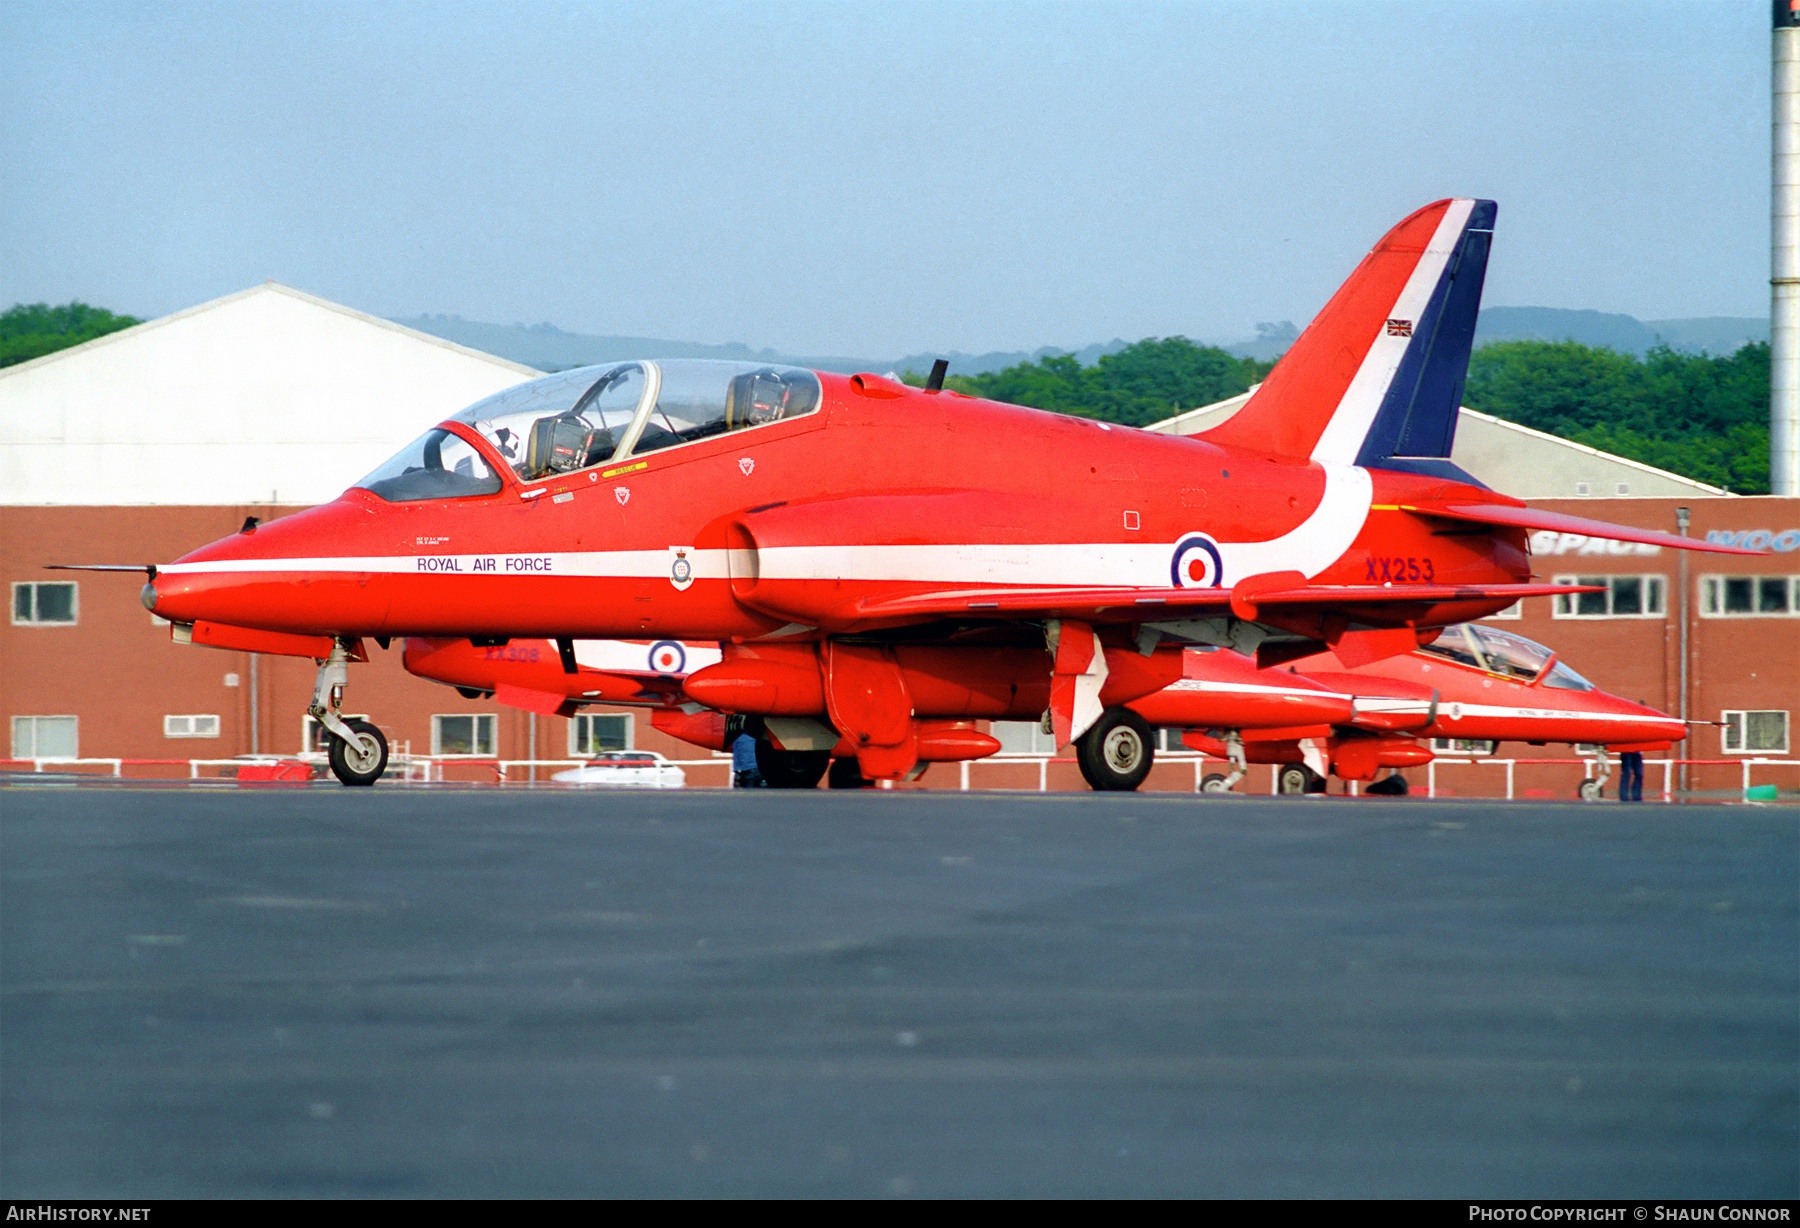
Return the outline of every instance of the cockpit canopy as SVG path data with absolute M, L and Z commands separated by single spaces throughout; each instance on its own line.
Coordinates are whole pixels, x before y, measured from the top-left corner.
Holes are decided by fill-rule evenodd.
M 1538 678 L 1555 656 L 1548 648 L 1516 633 L 1478 624 L 1461 624 L 1444 628 L 1440 636 L 1430 644 L 1421 646 L 1421 651 L 1487 672 L 1529 683 Z M 1558 689 L 1590 691 L 1594 685 L 1558 660 L 1543 678 L 1541 685 Z
M 704 360 L 622 362 L 560 372 L 510 388 L 474 404 L 450 420 L 478 430 L 521 481 L 530 482 L 817 412 L 822 402 L 822 386 L 813 371 L 783 366 Z M 434 428 L 356 485 L 393 502 L 498 493 L 502 482 L 476 449 L 444 428 Z

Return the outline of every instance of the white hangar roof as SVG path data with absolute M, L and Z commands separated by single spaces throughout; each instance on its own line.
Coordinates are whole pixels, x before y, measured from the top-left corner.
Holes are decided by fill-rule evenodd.
M 1490 488 L 1516 498 L 1721 496 L 1730 492 L 1698 481 L 1462 407 L 1450 460 Z M 1151 424 L 1146 429 L 1170 434 L 1189 435 L 1218 426 L 1244 405 L 1251 393 L 1246 393 Z
M 333 498 L 427 428 L 486 395 L 540 374 L 533 369 L 426 335 L 272 282 L 0 371 L 0 505 L 311 505 Z

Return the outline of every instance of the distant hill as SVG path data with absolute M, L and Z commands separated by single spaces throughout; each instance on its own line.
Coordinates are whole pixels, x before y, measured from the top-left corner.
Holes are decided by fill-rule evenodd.
M 466 320 L 456 315 L 433 314 L 393 320 L 400 325 L 547 371 L 637 357 L 710 358 L 787 364 L 839 372 L 928 372 L 935 358 L 949 359 L 951 373 L 970 376 L 993 373 L 1051 356 L 1074 355 L 1084 367 L 1094 365 L 1101 356 L 1124 351 L 1129 344 L 1120 338 L 1071 350 L 1045 346 L 1035 350 L 976 354 L 952 351 L 881 358 L 787 354 L 770 348 L 755 350 L 741 343 L 709 344 L 640 337 L 598 336 L 567 332 L 547 323 L 503 325 Z M 1475 344 L 1504 340 L 1573 340 L 1640 357 L 1659 343 L 1682 352 L 1729 355 L 1748 342 L 1769 339 L 1767 319 L 1720 317 L 1643 321 L 1627 315 L 1553 308 L 1499 307 L 1480 312 Z M 1266 362 L 1280 356 L 1300 334 L 1292 321 L 1259 324 L 1256 339 L 1220 345 L 1231 354 Z
M 1092 365 L 1103 355 L 1122 351 L 1128 343 L 1121 339 L 1093 344 L 1074 352 L 1046 346 L 1034 351 L 995 352 L 973 355 L 958 351 L 913 354 L 898 358 L 868 358 L 789 354 L 769 348 L 754 350 L 742 343 L 710 344 L 641 337 L 603 336 L 569 333 L 547 323 L 503 325 L 466 320 L 457 315 L 431 314 L 392 320 L 399 325 L 546 371 L 640 357 L 707 358 L 786 364 L 850 374 L 860 372 L 928 372 L 936 358 L 948 358 L 953 372 L 968 375 L 988 373 L 1047 357 L 1073 353 L 1083 365 Z
M 1680 352 L 1731 355 L 1747 343 L 1769 340 L 1770 328 L 1767 318 L 1711 317 L 1642 321 L 1629 315 L 1583 310 L 1530 307 L 1489 307 L 1479 313 L 1475 344 L 1507 340 L 1574 341 L 1640 357 L 1659 344 Z M 1223 345 L 1233 355 L 1266 361 L 1279 356 L 1300 334 L 1289 320 L 1277 324 L 1259 323 L 1257 339 Z
M 1628 315 L 1564 309 L 1529 307 L 1492 307 L 1479 312 L 1475 344 L 1504 340 L 1574 341 L 1640 357 L 1658 344 L 1686 353 L 1732 354 L 1747 343 L 1770 340 L 1770 326 L 1767 318 L 1711 317 L 1642 321 Z
M 547 323 L 503 325 L 465 320 L 459 316 L 438 314 L 394 319 L 400 325 L 543 370 L 556 370 L 639 357 L 708 358 L 789 364 L 852 372 L 870 370 L 872 365 L 852 358 L 785 355 L 768 348 L 758 351 L 739 343 L 717 345 L 639 337 L 585 335 L 567 332 Z

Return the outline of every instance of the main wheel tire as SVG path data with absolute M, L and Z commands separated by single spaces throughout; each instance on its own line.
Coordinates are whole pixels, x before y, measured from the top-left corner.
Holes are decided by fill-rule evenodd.
M 1409 792 L 1409 785 L 1403 777 L 1395 773 L 1382 780 L 1371 783 L 1364 791 L 1367 795 L 1407 796 Z
M 1277 780 L 1277 791 L 1284 795 L 1298 795 L 1326 792 L 1328 782 L 1324 778 L 1304 764 L 1287 764 L 1279 770 Z
M 1599 800 L 1604 796 L 1602 785 L 1596 779 L 1586 778 L 1578 785 L 1577 795 L 1580 800 L 1587 801 Z
M 767 786 L 775 788 L 805 789 L 816 788 L 830 763 L 830 750 L 789 751 L 778 748 L 766 741 L 758 740 L 756 744 L 757 767 Z
M 827 776 L 827 786 L 831 789 L 861 789 L 874 787 L 874 782 L 862 774 L 858 760 L 854 758 L 840 758 L 832 760 Z
M 1107 709 L 1093 727 L 1076 740 L 1077 760 L 1082 774 L 1093 789 L 1105 791 L 1128 791 L 1137 789 L 1149 772 L 1154 760 L 1154 742 L 1150 727 L 1139 715 L 1127 708 L 1115 707 Z
M 383 774 L 387 765 L 389 752 L 387 741 L 379 728 L 370 722 L 350 718 L 345 722 L 357 739 L 353 745 L 332 732 L 326 735 L 328 759 L 333 774 L 346 786 L 370 786 Z
M 1227 783 L 1227 775 L 1219 773 L 1208 773 L 1202 779 L 1199 791 L 1203 793 L 1218 794 L 1232 792 Z

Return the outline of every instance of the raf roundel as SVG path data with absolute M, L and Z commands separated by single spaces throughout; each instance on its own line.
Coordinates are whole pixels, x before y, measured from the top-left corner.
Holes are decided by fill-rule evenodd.
M 1190 533 L 1181 538 L 1173 551 L 1171 567 L 1171 586 L 1179 588 L 1209 588 L 1222 587 L 1224 582 L 1221 555 L 1215 542 L 1203 533 Z
M 649 648 L 648 661 L 650 669 L 660 674 L 675 675 L 684 673 L 686 663 L 685 650 L 680 642 L 669 640 L 654 642 Z

